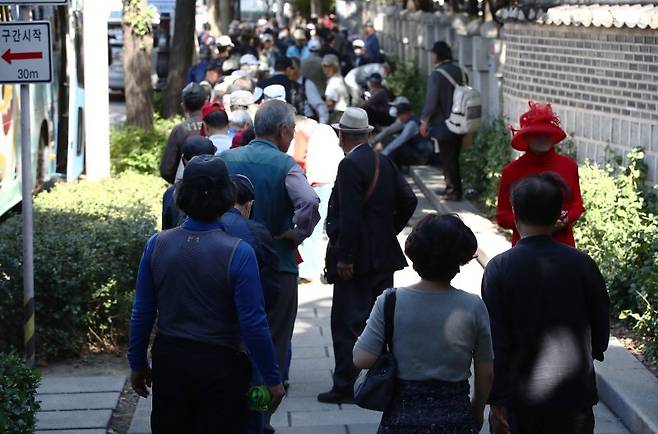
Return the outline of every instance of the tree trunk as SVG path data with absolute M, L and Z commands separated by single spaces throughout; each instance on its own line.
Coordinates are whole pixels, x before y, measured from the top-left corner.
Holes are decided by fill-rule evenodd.
M 233 9 L 231 0 L 219 0 L 219 13 L 220 31 L 224 34 L 228 34 L 229 25 L 232 19 L 232 9 Z
M 153 125 L 153 92 L 151 78 L 153 37 L 150 32 L 144 36 L 136 35 L 129 23 L 125 21 L 127 10 L 130 0 L 124 0 L 124 21 L 123 26 L 124 42 L 123 51 L 124 85 L 126 108 L 126 124 L 146 129 L 151 129 Z M 147 0 L 140 0 L 145 11 Z
M 209 22 L 211 26 L 211 30 L 215 33 L 220 33 L 220 13 L 219 0 L 208 0 L 207 7 L 208 5 L 208 14 Z
M 310 0 L 310 8 L 311 16 L 314 17 L 320 17 L 322 13 L 322 0 Z
M 180 106 L 181 100 L 181 92 L 184 86 L 186 73 L 191 65 L 195 47 L 195 0 L 176 0 L 176 11 L 174 29 L 174 34 L 167 80 L 164 105 L 164 116 L 170 118 L 181 112 Z

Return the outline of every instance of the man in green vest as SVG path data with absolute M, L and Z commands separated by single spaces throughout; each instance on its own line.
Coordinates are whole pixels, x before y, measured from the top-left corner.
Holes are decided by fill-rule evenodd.
M 253 183 L 257 199 L 252 210 L 252 218 L 266 227 L 276 240 L 274 246 L 279 258 L 280 293 L 276 304 L 268 314 L 268 319 L 281 373 L 287 371 L 287 357 L 297 311 L 297 287 L 298 283 L 297 246 L 310 236 L 319 220 L 319 198 L 309 184 L 302 170 L 292 157 L 286 154 L 295 133 L 295 118 L 292 106 L 282 101 L 270 100 L 261 105 L 255 115 L 254 126 L 256 137 L 249 145 L 224 152 L 220 155 L 226 163 L 231 174 L 240 174 L 249 178 Z

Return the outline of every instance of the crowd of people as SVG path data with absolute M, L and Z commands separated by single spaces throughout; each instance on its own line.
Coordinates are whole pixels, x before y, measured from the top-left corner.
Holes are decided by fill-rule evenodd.
M 574 247 L 572 227 L 583 211 L 576 163 L 553 148 L 566 136 L 550 105 L 531 102 L 510 145 L 525 154 L 503 170 L 497 216 L 500 226 L 514 230 L 513 248 L 491 260 L 485 271 L 480 297 L 453 287 L 451 281 L 478 252 L 476 235 L 457 216 L 430 214 L 415 225 L 402 252 L 397 238 L 416 210 L 417 198 L 400 169 L 439 154 L 446 181 L 445 200 L 461 200 L 459 161 L 462 137 L 445 128 L 456 83 L 463 84 L 469 79 L 452 60 L 450 46 L 439 40 L 432 49 L 434 65 L 422 114 L 415 116 L 411 102 L 403 95 L 391 96 L 384 83 L 393 66 L 384 62 L 371 22 L 364 26 L 364 37 L 351 41 L 327 18 L 302 29 L 279 29 L 270 21 L 233 26 L 232 36 L 213 37 L 206 30 L 199 37 L 203 61 L 190 70 L 190 80 L 181 93 L 185 120 L 174 128 L 164 148 L 160 175 L 172 185 L 163 194 L 163 231 L 150 237 L 141 260 L 131 321 L 129 358 L 133 389 L 144 398 L 153 391 L 152 433 L 274 433 L 269 421 L 290 385 L 288 380 L 299 284 L 324 279 L 333 286 L 331 325 L 335 363 L 332 388 L 317 395 L 320 403 L 354 403 L 354 383 L 360 371 L 372 367 L 384 349 L 388 299 L 395 296 L 392 350 L 398 365 L 395 391 L 383 414 L 379 433 L 477 433 L 483 427 L 485 406 L 490 404 L 492 433 L 586 434 L 594 431 L 593 405 L 598 401 L 592 360 L 603 360 L 609 337 L 609 302 L 605 285 L 595 262 Z M 247 392 L 251 386 L 266 386 L 271 396 L 268 412 L 250 410 Z M 421 280 L 413 286 L 394 288 L 393 274 L 407 266 L 406 252 Z M 469 400 L 471 364 L 474 372 L 474 393 Z M 148 351 L 155 322 L 158 326 L 148 362 Z

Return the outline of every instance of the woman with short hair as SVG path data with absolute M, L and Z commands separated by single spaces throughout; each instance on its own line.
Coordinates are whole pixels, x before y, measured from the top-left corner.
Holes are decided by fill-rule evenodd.
M 266 318 L 257 262 L 253 249 L 245 242 L 229 236 L 220 229 L 220 217 L 235 204 L 235 192 L 225 164 L 218 156 L 203 155 L 192 158 L 184 170 L 182 180 L 176 191 L 177 206 L 189 217 L 182 226 L 156 234 L 148 241 L 140 265 L 131 321 L 130 346 L 128 356 L 132 372 L 131 379 L 133 389 L 142 397 L 148 397 L 147 386 L 153 386 L 152 430 L 154 434 L 194 432 L 215 433 L 244 433 L 249 409 L 247 394 L 251 374 L 249 360 L 244 350 L 248 350 L 272 395 L 271 408 L 276 408 L 284 393 Z M 158 327 L 152 350 L 152 369 L 148 363 L 147 354 L 149 339 L 156 317 Z
M 395 290 L 396 300 L 392 344 L 393 352 L 398 364 L 397 381 L 393 398 L 384 412 L 378 432 L 384 434 L 396 433 L 431 434 L 477 434 L 483 425 L 484 409 L 493 381 L 493 353 L 488 313 L 482 300 L 476 295 L 454 288 L 450 283 L 461 267 L 473 259 L 477 249 L 477 241 L 472 231 L 455 215 L 427 215 L 416 225 L 406 242 L 405 251 L 422 280 L 412 286 L 386 290 L 377 300 L 363 333 L 354 347 L 354 363 L 357 368 L 367 369 L 373 366 L 384 346 L 384 307 L 386 295 Z M 473 360 L 475 375 L 475 392 L 473 401 L 469 403 L 469 387 L 470 367 Z

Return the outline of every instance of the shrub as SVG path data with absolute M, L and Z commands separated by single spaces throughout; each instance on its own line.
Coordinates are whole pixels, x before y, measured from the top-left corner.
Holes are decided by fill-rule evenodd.
M 396 63 L 395 71 L 386 77 L 386 84 L 388 88 L 394 95 L 407 97 L 410 101 L 415 113 L 419 114 L 422 110 L 425 97 L 426 87 L 426 78 L 419 70 L 414 63 Z
M 34 247 L 37 350 L 40 358 L 50 358 L 78 354 L 85 345 L 104 348 L 114 345 L 125 337 L 138 264 L 146 239 L 156 230 L 161 207 L 160 200 L 165 184 L 157 177 L 134 174 L 125 174 L 116 178 L 98 182 L 82 182 L 59 184 L 50 192 L 44 192 L 35 198 Z M 12 216 L 0 226 L 0 300 L 0 351 L 9 347 L 17 348 L 21 346 L 23 307 L 22 292 L 21 223 L 20 216 Z
M 159 167 L 162 156 L 169 134 L 175 125 L 180 122 L 181 118 L 163 119 L 156 114 L 154 118 L 154 127 L 150 130 L 144 130 L 140 128 L 131 126 L 124 126 L 112 129 L 110 137 L 111 168 L 114 174 L 130 171 L 146 174 L 159 175 Z
M 590 163 L 583 165 L 580 170 L 580 183 L 586 212 L 575 227 L 575 237 L 578 247 L 586 251 L 597 262 L 608 285 L 614 313 L 642 333 L 645 338 L 645 353 L 655 359 L 658 355 L 658 228 L 658 216 L 649 209 L 645 196 L 646 168 L 643 161 L 644 153 L 640 148 L 628 153 L 627 165 L 607 165 L 603 167 Z
M 36 371 L 26 367 L 20 357 L 14 354 L 0 354 L 0 432 L 7 434 L 26 434 L 34 432 L 36 423 L 36 413 L 39 409 L 39 405 L 36 399 L 36 391 L 39 380 L 39 376 Z
M 477 133 L 472 145 L 461 152 L 461 167 L 464 190 L 467 196 L 479 203 L 491 217 L 496 207 L 498 191 L 502 169 L 512 158 L 512 149 L 510 143 L 510 134 L 505 118 L 496 118 L 483 126 Z

